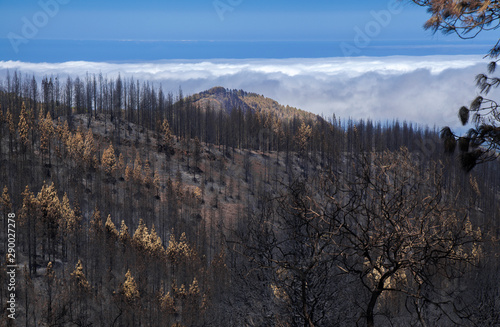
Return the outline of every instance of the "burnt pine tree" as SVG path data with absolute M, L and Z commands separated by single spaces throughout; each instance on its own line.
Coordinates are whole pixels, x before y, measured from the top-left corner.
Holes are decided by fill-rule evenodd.
M 376 326 L 376 315 L 385 307 L 398 307 L 390 303 L 391 295 L 402 296 L 401 301 L 414 309 L 406 309 L 424 326 L 435 308 L 442 311 L 453 324 L 461 323 L 460 307 L 453 297 L 445 296 L 440 290 L 446 288 L 446 294 L 452 294 L 451 282 L 465 275 L 467 268 L 479 262 L 481 231 L 473 228 L 466 210 L 453 202 L 454 195 L 448 194 L 443 184 L 442 169 L 438 163 L 429 163 L 428 168 L 422 169 L 412 163 L 410 153 L 405 149 L 395 152 L 373 153 L 362 159 L 350 176 L 333 176 L 333 183 L 340 182 L 342 192 L 328 195 L 331 207 L 342 208 L 341 214 L 328 219 L 339 227 L 338 237 L 334 238 L 340 249 L 339 267 L 347 274 L 357 277 L 361 288 L 365 288 L 366 292 L 364 316 L 368 327 Z
M 341 303 L 333 298 L 338 298 L 338 281 L 335 277 L 339 275 L 337 257 L 340 253 L 332 238 L 339 230 L 337 225 L 329 222 L 333 217 L 327 217 L 325 207 L 314 199 L 311 189 L 304 180 L 296 179 L 284 186 L 283 190 L 278 197 L 271 197 L 263 203 L 261 210 L 249 216 L 234 234 L 235 238 L 231 243 L 237 244 L 236 250 L 249 260 L 246 266 L 252 288 L 248 292 L 249 302 L 259 306 L 263 295 L 267 293 L 275 305 L 273 317 L 278 324 L 286 322 L 293 326 L 303 326 L 307 327 L 324 326 L 334 321 L 334 313 Z M 331 215 L 339 214 L 340 210 L 330 210 Z M 261 288 L 262 280 L 265 280 L 266 288 Z M 265 324 L 272 323 L 268 320 Z
M 467 106 L 463 106 L 459 109 L 458 114 L 462 124 L 467 125 L 470 121 L 473 125 L 465 135 L 457 136 L 448 126 L 442 129 L 441 136 L 444 141 L 446 152 L 451 153 L 455 152 L 458 144 L 462 166 L 467 171 L 472 170 L 477 164 L 497 159 L 500 148 L 500 121 L 499 117 L 500 111 L 499 106 L 496 100 L 487 98 L 490 91 L 500 86 L 500 78 L 479 73 L 476 77 L 476 85 L 481 93 Z M 441 31 L 445 34 L 453 33 L 464 39 L 475 38 L 479 33 L 496 29 L 500 26 L 500 0 L 490 1 L 411 0 L 416 4 L 426 7 L 431 16 L 424 25 L 424 29 L 429 29 L 435 32 Z M 496 69 L 500 52 L 500 38 L 495 45 L 490 49 L 488 55 L 492 59 L 487 68 L 488 74 L 493 74 Z
M 117 167 L 117 162 L 114 149 L 111 143 L 109 146 L 103 153 L 101 161 L 102 163 L 102 167 L 104 170 L 108 179 L 111 179 Z

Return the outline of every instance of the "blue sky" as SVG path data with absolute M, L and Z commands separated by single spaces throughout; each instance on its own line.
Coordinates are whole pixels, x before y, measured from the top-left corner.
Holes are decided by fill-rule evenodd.
M 215 0 L 164 1 L 154 0 L 139 1 L 123 0 L 119 1 L 75 0 L 32 0 L 28 1 L 2 1 L 0 8 L 4 14 L 0 23 L 0 60 L 37 61 L 36 52 L 40 61 L 95 60 L 142 60 L 210 58 L 244 58 L 246 52 L 250 58 L 289 57 L 333 57 L 343 55 L 412 55 L 410 48 L 418 48 L 417 54 L 461 54 L 484 53 L 491 42 L 484 36 L 468 41 L 423 30 L 422 26 L 428 16 L 425 10 L 407 1 L 386 0 L 382 1 L 353 1 Z M 244 47 L 217 43 L 217 42 L 275 42 Z M 90 43 L 97 40 L 137 42 L 124 47 L 113 43 L 103 44 Z M 321 42 L 316 44 L 291 46 L 285 42 Z M 150 44 L 159 41 L 183 41 L 185 44 Z M 194 47 L 186 42 L 214 42 L 208 45 Z M 94 53 L 88 48 L 100 48 L 101 54 Z M 167 54 L 150 55 L 156 49 Z M 354 46 L 356 51 L 344 51 Z M 51 48 L 58 51 L 47 51 Z
M 44 3 L 58 2 L 60 8 L 48 24 L 40 30 L 39 37 L 44 38 L 93 40 L 97 39 L 116 40 L 245 40 L 259 41 L 268 40 L 336 40 L 350 38 L 355 25 L 361 25 L 373 19 L 369 11 L 386 10 L 390 1 L 281 1 L 241 0 L 139 1 L 116 1 L 40 0 Z M 394 16 L 390 25 L 381 33 L 380 37 L 395 38 L 428 38 L 428 33 L 422 31 L 421 26 L 425 18 L 425 12 L 416 6 L 402 3 L 403 13 Z M 0 5 L 8 14 L 0 23 L 0 29 L 5 36 L 7 30 L 20 31 L 22 24 L 21 18 L 26 17 L 30 20 L 42 7 L 38 1 L 8 1 Z

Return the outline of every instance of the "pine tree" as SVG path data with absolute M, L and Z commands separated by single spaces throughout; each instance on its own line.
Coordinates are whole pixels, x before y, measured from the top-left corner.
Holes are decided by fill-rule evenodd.
M 111 215 L 108 215 L 105 225 L 105 231 L 108 239 L 109 238 L 114 239 L 118 238 L 119 234 L 119 233 L 116 228 L 116 227 L 111 218 Z
M 123 295 L 124 299 L 127 304 L 133 304 L 139 300 L 140 296 L 140 295 L 137 284 L 135 280 L 130 271 L 129 269 L 125 275 L 125 280 L 121 287 L 121 294 Z
M 172 231 L 170 238 L 168 246 L 166 250 L 167 257 L 172 264 L 177 265 L 182 264 L 180 263 L 185 262 L 189 259 L 192 258 L 195 254 L 194 250 L 191 247 L 187 242 L 186 234 L 182 233 L 178 241 L 176 241 L 174 233 Z
M 25 189 L 22 194 L 23 200 L 22 207 L 19 214 L 19 220 L 20 226 L 25 232 L 27 243 L 28 249 L 28 258 L 29 272 L 30 276 L 32 275 L 36 275 L 36 268 L 37 246 L 37 218 L 39 215 L 39 210 L 40 210 L 38 202 L 36 198 L 27 185 Z
M 84 293 L 88 293 L 90 292 L 92 288 L 85 275 L 83 269 L 83 265 L 80 259 L 79 259 L 75 267 L 75 270 L 71 273 L 71 277 L 74 283 L 79 291 Z
M 69 131 L 68 121 L 65 121 L 62 123 L 59 121 L 55 129 L 58 140 L 58 145 L 56 150 L 58 154 L 61 158 L 70 152 L 68 151 L 70 140 L 71 134 Z
M 113 259 L 115 255 L 115 245 L 117 238 L 118 240 L 119 233 L 116 227 L 111 218 L 111 215 L 108 215 L 105 225 L 106 250 L 106 254 L 109 269 L 112 269 L 114 265 L 113 260 Z
M 12 212 L 12 203 L 9 195 L 7 186 L 4 186 L 2 194 L 0 200 L 0 206 L 2 209 L 4 220 L 6 216 L 7 218 L 8 213 Z
M 165 293 L 167 294 L 161 295 L 160 296 L 160 305 L 163 312 L 167 315 L 174 315 L 176 312 L 175 299 L 171 296 L 170 292 Z
M 499 125 L 500 119 L 499 102 L 489 93 L 500 86 L 498 76 L 492 76 L 498 67 L 500 52 L 500 45 L 498 41 L 490 48 L 487 55 L 491 60 L 487 67 L 487 74 L 483 73 L 476 76 L 475 83 L 479 91 L 475 99 L 470 102 L 470 106 L 462 106 L 457 111 L 462 124 L 467 125 L 470 121 L 474 126 L 461 136 L 455 135 L 449 126 L 444 127 L 441 132 L 445 150 L 449 154 L 455 152 L 458 144 L 460 162 L 464 170 L 471 171 L 477 164 L 495 160 L 499 157 L 500 143 L 499 135 L 500 131 Z M 474 38 L 483 32 L 496 29 L 500 23 L 499 9 L 500 2 L 496 0 L 478 1 L 422 0 L 410 0 L 418 5 L 426 8 L 431 17 L 424 23 L 424 28 L 436 33 L 439 31 L 445 34 L 456 34 L 459 38 L 466 39 Z
M 167 153 L 167 158 L 170 156 L 173 149 L 173 137 L 171 129 L 167 119 L 164 119 L 164 120 L 161 127 L 162 135 L 161 150 L 165 151 L 166 155 Z
M 56 254 L 56 249 L 57 237 L 59 226 L 58 227 L 61 217 L 61 204 L 57 195 L 57 192 L 53 183 L 48 186 L 45 183 L 37 196 L 37 200 L 40 206 L 41 212 L 41 222 L 43 227 L 42 232 L 44 249 L 43 254 L 45 255 L 49 254 L 49 260 L 54 258 Z
M 85 136 L 83 147 L 83 159 L 87 165 L 89 167 L 93 168 L 97 167 L 98 162 L 95 161 L 96 155 L 96 147 L 93 134 L 91 129 L 89 129 Z
M 126 166 L 125 173 L 125 181 L 129 182 L 130 181 L 133 179 L 133 169 L 129 164 Z
M 144 177 L 143 181 L 144 185 L 148 188 L 150 188 L 153 182 L 151 170 L 149 160 L 147 160 L 144 166 Z
M 143 178 L 142 171 L 142 162 L 139 154 L 137 151 L 136 157 L 134 162 L 133 175 L 134 180 L 138 182 L 142 182 Z
M 138 226 L 133 236 L 132 240 L 135 246 L 139 249 L 145 249 L 148 247 L 149 243 L 149 234 L 148 229 L 145 224 L 143 219 L 141 218 L 139 222 Z
M 7 224 L 9 215 L 12 211 L 12 205 L 7 186 L 4 186 L 3 191 L 0 198 L 0 206 L 2 215 L 3 225 L 4 231 L 7 231 Z M 2 242 L 4 243 L 3 248 L 5 252 L 3 253 L 7 253 L 7 242 Z
M 82 133 L 80 128 L 78 128 L 75 134 L 70 136 L 68 139 L 67 143 L 67 147 L 69 151 L 69 152 L 77 164 L 77 166 L 81 166 L 84 161 L 83 159 L 84 155 L 84 137 Z
M 183 311 L 183 321 L 187 323 L 187 325 L 194 325 L 197 321 L 202 310 L 202 296 L 197 279 L 195 277 L 187 290 L 186 295 Z
M 129 245 L 128 244 L 131 240 L 127 225 L 126 225 L 124 220 L 122 220 L 121 223 L 119 234 L 119 238 L 121 242 L 125 245 Z
M 150 242 L 150 247 L 151 255 L 154 256 L 160 256 L 165 253 L 165 250 L 163 246 L 161 238 L 159 237 L 157 233 L 154 225 L 153 225 L 149 236 Z
M 97 237 L 103 232 L 102 221 L 101 215 L 99 210 L 97 206 L 96 206 L 93 213 L 92 218 L 90 222 L 90 231 L 92 236 Z
M 67 258 L 68 247 L 73 250 L 73 255 L 77 254 L 76 253 L 76 248 L 77 244 L 76 239 L 76 235 L 79 231 L 80 225 L 79 217 L 76 216 L 74 211 L 71 207 L 69 199 L 66 193 L 65 193 L 61 202 L 59 228 L 59 237 L 63 246 L 63 257 Z
M 79 259 L 75 266 L 75 269 L 71 272 L 70 277 L 69 289 L 71 300 L 70 304 L 71 306 L 71 316 L 78 324 L 86 326 L 92 324 L 93 312 L 89 312 L 89 303 L 92 299 L 92 287 L 87 278 L 84 272 L 82 261 Z
M 23 102 L 20 114 L 18 126 L 19 136 L 20 134 L 21 144 L 23 145 L 23 149 L 27 149 L 26 148 L 29 144 L 30 143 L 29 136 L 30 127 L 28 123 L 28 118 L 25 105 L 24 102 Z
M 312 130 L 311 126 L 302 121 L 302 122 L 297 133 L 296 140 L 298 151 L 301 156 L 303 156 L 307 154 L 308 146 L 310 138 L 311 138 Z
M 40 148 L 43 154 L 47 155 L 49 160 L 49 166 L 51 163 L 51 155 L 50 151 L 51 139 L 54 133 L 53 122 L 49 112 L 47 112 L 46 118 L 40 117 L 39 121 L 40 137 Z
M 117 163 L 113 147 L 111 143 L 110 145 L 103 153 L 101 161 L 102 162 L 102 166 L 105 172 L 108 177 L 111 177 L 116 169 L 116 167 Z
M 67 236 L 71 235 L 78 230 L 79 225 L 78 216 L 77 218 L 74 211 L 71 207 L 69 199 L 66 193 L 64 193 L 63 198 L 61 204 L 61 218 L 60 225 L 64 230 L 64 235 Z

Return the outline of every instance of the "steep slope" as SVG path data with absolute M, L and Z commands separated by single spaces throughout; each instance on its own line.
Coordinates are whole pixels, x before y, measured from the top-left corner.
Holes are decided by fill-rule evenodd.
M 17 276 L 19 325 L 176 326 L 238 326 L 246 323 L 248 316 L 257 321 L 249 325 L 282 326 L 302 311 L 303 305 L 296 306 L 295 281 L 289 288 L 287 280 L 297 280 L 294 271 L 301 269 L 315 243 L 308 243 L 308 234 L 295 234 L 302 231 L 323 231 L 321 225 L 309 225 L 312 211 L 323 212 L 323 193 L 345 190 L 345 184 L 330 188 L 329 175 L 335 172 L 341 177 L 373 165 L 360 159 L 386 157 L 390 163 L 401 146 L 409 149 L 402 158 L 422 159 L 411 163 L 417 170 L 443 158 L 438 135 L 428 130 L 415 129 L 405 123 L 389 125 L 354 122 L 344 127 L 297 109 L 284 106 L 260 95 L 217 87 L 170 104 L 146 92 L 138 108 L 129 104 L 86 111 L 85 107 L 67 111 L 55 106 L 53 117 L 45 104 L 19 96 L 0 94 L 0 187 L 5 186 L 0 197 L 0 208 L 4 213 L 15 213 L 18 220 L 17 264 L 21 267 Z M 338 271 L 336 259 L 329 254 L 323 262 L 333 264 L 327 277 L 322 269 L 308 271 L 307 290 L 327 318 L 327 325 L 352 326 L 362 313 L 354 304 L 367 300 L 364 288 Z M 460 201 L 477 207 L 477 215 L 471 214 L 472 223 L 484 221 L 497 230 L 499 169 L 490 170 L 488 175 L 475 171 L 466 176 L 448 162 L 445 171 L 446 193 L 460 188 Z M 293 259 L 298 258 L 297 265 L 283 264 L 283 268 L 273 272 L 255 265 L 244 248 L 262 249 L 265 256 L 277 230 L 294 242 Z M 386 297 L 380 307 L 394 308 L 394 318 L 403 325 L 415 318 L 396 305 L 405 302 L 395 297 Z M 383 173 L 373 173 L 389 186 L 396 185 Z M 497 282 L 496 277 L 487 278 L 487 269 L 479 280 Z M 6 228 L 0 234 L 0 243 L 7 244 Z M 5 278 L 6 262 L 0 262 L 0 271 Z M 234 107 L 246 111 L 245 115 L 234 115 Z M 211 106 L 222 114 L 215 115 L 213 109 L 204 111 L 202 106 Z M 0 255 L 6 256 L 6 246 L 0 246 Z M 307 218 L 306 224 L 291 218 Z M 0 325 L 7 325 L 5 317 L 0 317 Z M 364 189 L 360 189 L 358 199 L 363 199 Z M 336 231 L 318 240 L 328 240 Z M 488 267 L 494 276 L 497 266 Z M 297 208 L 308 214 L 293 213 Z M 246 236 L 255 238 L 248 244 Z M 358 262 L 366 267 L 366 259 Z

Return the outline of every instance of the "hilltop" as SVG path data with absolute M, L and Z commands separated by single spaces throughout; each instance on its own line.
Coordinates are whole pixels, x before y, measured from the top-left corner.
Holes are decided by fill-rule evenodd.
M 302 118 L 313 119 L 317 116 L 309 112 L 293 107 L 283 105 L 274 100 L 255 93 L 250 93 L 243 90 L 231 90 L 219 86 L 187 97 L 185 101 L 190 101 L 195 105 L 205 108 L 211 106 L 217 110 L 223 110 L 230 111 L 239 108 L 244 112 L 251 110 L 263 114 L 273 113 L 282 119 L 289 119 L 293 117 L 298 117 Z

